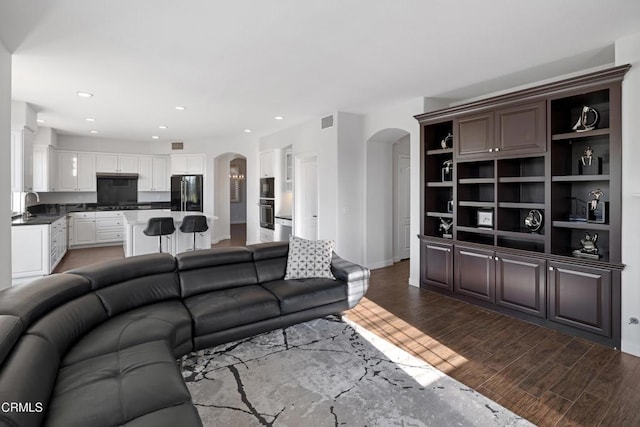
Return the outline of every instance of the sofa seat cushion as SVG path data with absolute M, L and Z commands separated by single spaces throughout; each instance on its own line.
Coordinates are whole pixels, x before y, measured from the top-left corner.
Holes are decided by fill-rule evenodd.
M 280 312 L 278 301 L 273 295 L 258 285 L 251 285 L 200 294 L 186 299 L 185 304 L 192 316 L 194 324 L 194 337 L 279 316 Z
M 145 415 L 165 408 L 190 402 L 190 395 L 178 369 L 173 354 L 166 341 L 161 340 L 142 344 L 82 361 L 60 369 L 47 412 L 46 425 L 70 427 L 77 426 L 105 427 L 118 426 Z
M 143 343 L 158 340 L 166 340 L 173 350 L 181 346 L 186 342 L 191 342 L 191 317 L 182 302 L 177 300 L 171 300 L 140 307 L 120 314 L 104 322 L 80 339 L 68 352 L 63 358 L 62 365 L 66 366 L 87 359 Z
M 313 279 L 276 280 L 262 284 L 263 287 L 278 298 L 280 305 L 281 314 L 288 314 L 345 300 L 347 297 L 347 288 L 345 283 L 341 281 L 323 278 L 316 278 Z

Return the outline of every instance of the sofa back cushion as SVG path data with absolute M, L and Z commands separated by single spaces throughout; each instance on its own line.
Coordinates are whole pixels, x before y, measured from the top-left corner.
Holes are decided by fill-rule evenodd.
M 32 334 L 40 337 L 51 343 L 56 349 L 58 358 L 61 359 L 66 353 L 77 341 L 89 331 L 108 319 L 107 313 L 99 297 L 94 293 L 90 293 L 67 303 L 55 309 L 44 316 L 30 328 L 27 330 L 27 334 Z
M 41 425 L 45 414 L 54 385 L 59 365 L 59 360 L 54 346 L 46 340 L 35 335 L 25 335 L 20 338 L 12 352 L 0 366 L 0 391 L 1 401 L 22 405 L 21 410 L 9 411 L 0 411 L 0 425 L 27 427 Z
M 85 278 L 61 274 L 55 274 L 38 279 L 31 282 L 6 289 L 0 292 L 0 365 L 11 351 L 14 345 L 25 330 L 51 310 L 89 292 L 91 288 L 89 283 Z
M 88 280 L 103 304 L 110 318 L 122 312 L 144 305 L 165 300 L 180 298 L 179 284 L 175 270 L 175 259 L 170 255 L 165 253 L 131 257 L 88 266 L 72 270 L 66 273 L 83 276 Z
M 176 256 L 181 292 L 183 298 L 207 292 L 248 285 L 256 285 L 258 281 L 251 250 L 241 247 L 232 247 L 228 248 L 219 248 L 182 253 Z
M 246 246 L 252 253 L 259 282 L 263 283 L 275 280 L 280 280 L 284 278 L 286 270 L 289 247 L 288 242 L 270 242 Z

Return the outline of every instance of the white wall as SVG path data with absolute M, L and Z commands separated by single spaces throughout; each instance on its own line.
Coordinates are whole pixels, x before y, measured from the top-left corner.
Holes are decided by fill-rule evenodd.
M 363 141 L 362 116 L 338 111 L 336 115 L 337 133 L 337 232 L 339 239 L 336 243 L 336 252 L 342 257 L 356 263 L 363 263 L 365 258 L 365 250 L 363 238 L 364 234 L 364 217 L 365 195 L 363 190 L 365 183 L 365 147 Z
M 372 269 L 385 267 L 393 264 L 393 207 L 392 203 L 393 185 L 393 140 L 389 141 L 385 140 L 379 141 L 370 139 L 366 144 L 367 175 L 366 186 L 366 265 Z
M 318 187 L 319 205 L 318 220 L 319 238 L 327 240 L 336 240 L 336 252 L 343 255 L 340 251 L 342 244 L 337 228 L 338 209 L 337 202 L 338 198 L 337 149 L 337 120 L 334 120 L 334 126 L 326 129 L 321 129 L 320 118 L 315 119 L 263 137 L 259 141 L 259 148 L 261 152 L 270 149 L 281 149 L 291 144 L 294 159 L 316 154 L 318 158 L 318 172 L 319 180 Z M 252 166 L 248 163 L 247 170 L 252 170 Z M 251 178 L 247 176 L 247 182 L 252 183 Z M 248 223 L 247 232 L 251 231 Z M 251 194 L 247 197 L 251 201 Z
M 229 179 L 230 161 L 235 158 L 235 154 L 224 154 L 214 159 L 215 174 L 214 181 L 215 188 L 214 195 L 215 215 L 219 218 L 215 221 L 212 237 L 216 242 L 230 238 L 230 196 Z
M 11 286 L 11 224 L 9 219 L 11 210 L 10 201 L 11 187 L 10 189 L 11 157 L 10 141 L 11 119 L 11 55 L 0 40 L 0 216 L 3 220 L 0 224 L 0 289 Z
M 400 129 L 409 132 L 411 150 L 410 154 L 411 158 L 411 235 L 414 236 L 411 242 L 411 254 L 409 283 L 414 286 L 419 286 L 419 241 L 417 236 L 420 232 L 420 185 L 419 181 L 420 159 L 419 153 L 420 147 L 419 123 L 412 117 L 425 111 L 424 98 L 414 98 L 393 106 L 371 112 L 365 115 L 363 120 L 364 130 L 364 141 L 368 141 L 375 134 L 384 129 Z M 366 212 L 367 217 L 370 212 Z
M 615 65 L 631 64 L 632 67 L 623 80 L 622 89 L 622 205 L 622 262 L 627 265 L 622 273 L 622 351 L 640 356 L 640 325 L 629 324 L 629 317 L 640 318 L 640 251 L 638 251 L 638 237 L 640 233 L 640 184 L 640 169 L 637 164 L 640 154 L 640 86 L 640 33 L 616 41 L 615 50 Z

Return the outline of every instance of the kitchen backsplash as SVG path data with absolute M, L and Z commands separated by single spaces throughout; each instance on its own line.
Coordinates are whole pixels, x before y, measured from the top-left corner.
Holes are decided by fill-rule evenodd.
M 57 204 L 80 203 L 97 203 L 97 192 L 44 192 L 39 194 L 40 198 L 40 203 L 47 204 Z M 166 201 L 170 200 L 170 192 L 138 192 L 138 202 L 145 202 Z

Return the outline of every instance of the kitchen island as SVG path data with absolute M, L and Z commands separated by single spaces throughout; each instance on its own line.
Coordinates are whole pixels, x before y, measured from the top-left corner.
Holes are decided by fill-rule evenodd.
M 143 232 L 147 225 L 148 219 L 156 217 L 172 217 L 174 221 L 176 231 L 170 235 L 162 237 L 162 251 L 174 255 L 178 253 L 189 251 L 193 249 L 193 233 L 182 233 L 179 229 L 183 218 L 188 215 L 203 215 L 207 217 L 209 228 L 206 232 L 196 233 L 196 249 L 207 249 L 211 247 L 211 231 L 213 224 L 213 220 L 218 218 L 210 213 L 175 211 L 166 209 L 153 209 L 149 210 L 141 210 L 127 211 L 123 212 L 125 233 L 124 244 L 124 251 L 125 257 L 154 253 L 158 253 L 158 236 L 146 236 Z

